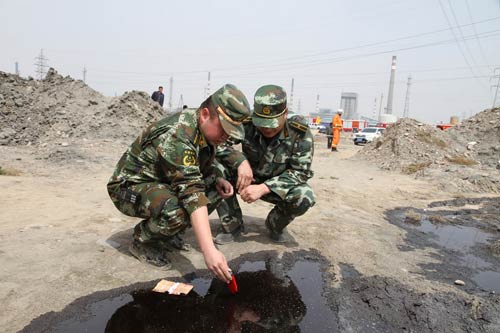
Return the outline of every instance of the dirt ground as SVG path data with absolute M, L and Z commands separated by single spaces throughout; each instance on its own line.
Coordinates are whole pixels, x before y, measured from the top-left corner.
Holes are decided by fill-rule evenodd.
M 203 259 L 194 241 L 192 230 L 187 231 L 186 238 L 193 246 L 192 251 L 174 254 L 174 270 L 164 272 L 142 264 L 127 252 L 133 227 L 139 220 L 124 216 L 114 207 L 108 197 L 105 185 L 127 144 L 105 140 L 97 142 L 83 141 L 62 146 L 0 146 L 0 166 L 22 172 L 19 176 L 0 176 L 1 195 L 0 200 L 0 300 L 3 309 L 0 315 L 0 332 L 15 332 L 21 330 L 44 313 L 60 311 L 77 299 L 93 293 L 131 285 L 139 282 L 184 275 L 204 267 Z M 361 148 L 352 144 L 346 137 L 342 139 L 339 152 L 333 153 L 326 149 L 325 138 L 317 136 L 313 167 L 316 176 L 310 182 L 317 196 L 317 204 L 303 216 L 296 219 L 288 228 L 296 242 L 285 246 L 271 243 L 266 236 L 264 220 L 271 206 L 263 202 L 242 206 L 248 231 L 238 242 L 220 247 L 229 261 L 243 254 L 261 251 L 285 252 L 315 249 L 329 261 L 332 279 L 325 282 L 333 288 L 341 288 L 340 297 L 344 301 L 335 305 L 341 331 L 363 331 L 369 328 L 342 323 L 342 318 L 353 317 L 361 305 L 375 309 L 372 314 L 365 314 L 363 318 L 374 323 L 381 322 L 386 324 L 372 327 L 382 331 L 397 327 L 389 312 L 396 316 L 400 312 L 390 309 L 412 295 L 425 305 L 431 294 L 433 302 L 445 307 L 455 300 L 462 306 L 446 312 L 452 323 L 455 317 L 468 324 L 452 327 L 458 331 L 467 330 L 494 331 L 500 329 L 498 319 L 499 297 L 475 288 L 466 288 L 452 284 L 457 277 L 447 275 L 441 279 L 427 278 L 422 267 L 433 264 L 439 266 L 447 258 L 436 256 L 436 248 L 422 246 L 410 251 L 405 250 L 408 231 L 387 220 L 386 212 L 401 207 L 426 208 L 429 202 L 479 196 L 475 194 L 446 192 L 430 181 L 391 171 L 383 171 L 369 162 L 356 158 L 355 154 Z M 399 288 L 408 291 L 398 299 L 394 293 L 387 300 L 390 304 L 379 313 L 366 299 L 373 290 L 383 290 L 387 294 Z M 421 331 L 439 331 L 443 328 L 414 320 L 412 328 Z M 211 217 L 212 231 L 217 228 L 217 217 L 215 213 Z M 401 316 L 419 316 L 406 313 Z M 352 297 L 357 293 L 361 298 Z

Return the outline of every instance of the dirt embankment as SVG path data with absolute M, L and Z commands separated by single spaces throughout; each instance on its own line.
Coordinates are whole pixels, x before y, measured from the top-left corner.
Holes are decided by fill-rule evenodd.
M 164 111 L 158 104 L 152 101 L 146 93 L 137 91 L 127 92 L 122 96 L 113 98 L 107 97 L 92 89 L 80 80 L 75 80 L 68 76 L 64 77 L 51 68 L 43 80 L 24 79 L 16 75 L 0 72 L 0 145 L 35 145 L 60 144 L 77 139 L 124 139 L 130 142 L 148 124 L 164 116 Z
M 359 157 L 374 163 L 383 169 L 390 170 L 397 170 L 407 174 L 414 174 L 421 177 L 427 177 L 438 183 L 441 188 L 452 191 L 461 192 L 487 192 L 500 193 L 500 174 L 498 170 L 500 166 L 500 108 L 483 111 L 459 125 L 446 131 L 424 124 L 412 119 L 402 119 L 389 127 L 384 135 L 366 146 L 358 153 Z

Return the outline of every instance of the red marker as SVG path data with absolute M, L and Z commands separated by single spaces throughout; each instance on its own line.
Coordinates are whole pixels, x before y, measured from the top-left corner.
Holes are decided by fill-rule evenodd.
M 236 280 L 234 274 L 233 274 L 231 269 L 229 269 L 229 273 L 231 274 L 231 280 L 228 284 L 228 287 L 230 291 L 233 295 L 237 293 L 238 292 L 238 288 Z

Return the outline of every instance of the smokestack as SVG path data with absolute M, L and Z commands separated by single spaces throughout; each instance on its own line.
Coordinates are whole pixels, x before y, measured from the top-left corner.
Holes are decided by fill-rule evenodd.
M 389 90 L 387 100 L 386 114 L 392 114 L 393 93 L 395 76 L 396 66 L 396 56 L 392 56 L 391 73 L 389 86 Z

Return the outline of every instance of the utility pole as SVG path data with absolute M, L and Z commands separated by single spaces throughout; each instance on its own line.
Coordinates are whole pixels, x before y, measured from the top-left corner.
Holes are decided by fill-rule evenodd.
M 396 56 L 393 56 L 392 58 L 391 71 L 388 96 L 386 111 L 387 114 L 392 114 L 393 93 L 394 88 L 394 84 L 396 67 Z
M 293 109 L 293 101 L 294 85 L 294 78 L 292 78 L 291 85 L 291 89 L 289 101 L 288 106 L 289 110 L 292 111 Z
M 169 86 L 169 102 L 168 111 L 170 112 L 174 111 L 172 109 L 172 103 L 173 87 L 173 77 L 170 77 Z
M 38 74 L 39 81 L 40 79 L 41 81 L 46 73 L 45 67 L 46 69 L 48 67 L 47 63 L 48 59 L 46 58 L 45 57 L 43 53 L 43 49 L 40 50 L 40 54 L 39 56 L 35 58 L 36 62 L 34 65 L 36 66 L 35 72 Z
M 411 74 L 408 78 L 407 86 L 407 90 L 406 95 L 404 109 L 403 114 L 403 118 L 408 118 L 409 116 L 409 110 L 410 94 L 411 78 Z
M 374 120 L 376 117 L 377 102 L 377 98 L 375 96 L 373 106 L 373 112 L 372 116 Z
M 381 95 L 379 107 L 378 121 L 380 122 L 381 120 L 382 105 L 383 103 L 383 93 L 381 93 Z
M 84 64 L 83 71 L 83 82 L 86 83 L 86 78 L 87 70 Z
M 15 62 L 15 73 L 18 77 L 20 74 L 19 69 L 18 62 Z
M 494 77 L 498 77 L 498 81 L 496 86 L 492 86 L 495 87 L 496 87 L 495 92 L 494 100 L 493 101 L 492 108 L 495 108 L 496 104 L 497 96 L 498 96 L 498 92 L 500 85 L 500 74 L 492 76 Z M 500 70 L 500 67 L 498 67 L 494 69 L 494 74 L 496 74 L 496 71 L 499 70 Z
M 205 98 L 209 98 L 207 97 L 210 96 L 210 91 L 211 87 L 210 89 L 211 81 L 211 72 L 208 72 L 208 79 L 207 86 L 205 90 Z
M 183 98 L 183 94 L 180 94 L 180 97 L 177 111 L 182 111 L 184 103 Z

